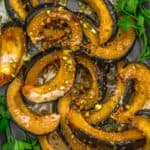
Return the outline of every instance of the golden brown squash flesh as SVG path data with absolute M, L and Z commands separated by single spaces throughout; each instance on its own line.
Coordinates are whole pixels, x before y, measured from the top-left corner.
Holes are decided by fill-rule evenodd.
M 14 15 L 13 18 L 17 18 L 16 17 L 15 15 L 16 15 L 22 20 L 20 21 L 25 21 L 26 18 L 28 14 L 28 11 L 26 9 L 27 2 L 23 2 L 23 0 L 5 0 L 6 5 L 9 5 L 10 8 L 8 8 L 8 13 L 10 11 L 10 13 L 13 13 L 11 11 L 13 11 L 14 14 L 9 14 L 11 15 L 10 16 Z
M 87 117 L 87 121 L 91 124 L 95 124 L 99 123 L 111 114 L 121 99 L 122 95 L 124 94 L 125 86 L 119 78 L 116 83 L 116 88 L 114 92 L 110 98 L 109 96 L 109 99 L 105 102 L 107 103 L 102 104 L 102 108 L 98 111 L 94 112 L 91 114 L 89 115 L 91 116 Z
M 96 30 L 92 25 L 90 21 L 88 21 L 84 18 L 81 18 L 81 22 L 82 28 L 86 38 L 87 38 L 88 42 L 88 44 L 84 44 L 83 47 L 86 48 L 92 48 L 92 46 L 97 47 L 99 46 L 99 38 L 98 34 Z
M 25 55 L 26 51 L 26 36 L 24 32 L 21 27 L 13 26 L 11 27 L 7 27 L 3 29 L 2 28 L 2 32 L 0 36 L 0 86 L 2 86 L 7 83 L 14 77 L 15 77 L 18 72 L 19 68 L 20 69 L 22 62 L 23 55 Z
M 68 95 L 64 97 L 59 100 L 58 106 L 58 110 L 61 116 L 61 123 L 60 121 L 61 128 L 65 137 L 65 138 L 72 150 L 76 150 L 77 147 L 78 149 L 79 150 L 91 150 L 89 146 L 87 145 L 86 145 L 77 139 L 73 133 L 72 132 L 69 126 L 67 116 L 70 109 L 71 97 L 72 96 Z
M 106 3 L 105 0 L 88 0 L 84 1 L 86 2 L 91 6 L 98 16 L 98 17 L 100 21 L 100 25 L 97 30 L 98 30 L 99 34 L 99 44 L 101 45 L 105 43 L 111 38 L 114 28 L 114 21 Z
M 32 133 L 37 135 L 41 135 L 46 134 L 55 130 L 57 127 L 59 123 L 60 119 L 60 115 L 56 114 L 50 114 L 42 116 L 39 116 L 30 111 L 24 103 L 22 99 L 22 97 L 20 93 L 20 90 L 23 84 L 22 79 L 18 77 L 9 85 L 6 95 L 7 106 L 13 120 L 22 128 Z
M 78 92 L 73 92 L 71 93 L 72 99 L 80 108 L 80 109 L 85 110 L 92 108 L 93 108 L 96 103 L 101 99 L 102 95 L 102 93 L 100 91 L 101 87 L 100 86 L 99 79 L 100 81 L 100 70 L 94 62 L 94 61 L 90 60 L 92 59 L 86 55 L 81 55 L 83 54 L 76 56 L 77 64 L 78 64 L 84 67 L 88 72 L 86 73 L 84 73 L 85 69 L 82 73 L 78 73 L 81 74 L 78 76 L 77 74 L 76 79 L 77 77 L 79 81 L 75 81 L 74 87 L 72 91 L 76 91 Z M 85 86 L 88 86 L 88 89 L 87 87 L 85 88 L 87 89 L 82 89 Z M 83 72 L 84 76 L 82 78 L 82 74 Z M 86 78 L 87 76 L 87 80 L 83 80 Z M 83 86 L 83 84 L 87 84 L 89 85 L 85 85 Z M 77 71 L 80 71 L 80 67 L 79 70 Z M 80 90 L 80 85 L 81 87 L 81 89 Z
M 115 85 L 116 84 L 115 88 L 112 94 L 110 95 L 112 96 L 107 97 L 107 98 L 106 102 L 102 103 L 100 103 L 102 107 L 101 108 L 100 110 L 92 112 L 89 117 L 86 118 L 89 123 L 92 124 L 97 124 L 99 123 L 108 117 L 113 111 L 121 99 L 124 93 L 126 86 L 122 81 L 119 77 L 118 79 L 118 72 L 123 68 L 124 64 L 123 60 L 122 62 L 117 63 L 117 69 L 115 75 L 116 81 Z
M 73 54 L 70 54 L 69 50 L 62 50 L 58 51 L 55 51 L 44 56 L 35 63 L 31 68 L 27 74 L 24 87 L 22 88 L 22 92 L 23 94 L 27 99 L 28 100 L 35 103 L 40 103 L 57 100 L 57 99 L 61 97 L 70 90 L 70 89 L 73 85 L 75 77 L 75 61 L 72 55 Z M 57 74 L 56 73 L 56 77 L 51 80 L 50 80 L 44 84 L 40 85 L 37 85 L 36 82 L 36 78 L 37 80 L 40 74 L 46 66 L 51 64 L 55 62 L 56 61 L 60 61 L 60 68 Z
M 79 20 L 70 12 L 61 7 L 56 7 L 58 8 L 51 9 L 49 8 L 41 10 L 36 14 L 33 17 L 29 22 L 28 25 L 27 29 L 27 33 L 33 43 L 35 44 L 40 41 L 45 42 L 43 41 L 47 41 L 49 42 L 48 38 L 45 33 L 46 27 L 47 26 L 51 27 L 51 24 L 55 21 L 63 22 L 67 24 L 71 31 L 69 31 L 69 32 L 71 35 L 71 37 L 68 37 L 68 30 L 66 32 L 66 39 L 63 40 L 63 38 L 58 41 L 54 41 L 57 42 L 61 41 L 60 42 L 60 44 L 63 46 L 67 46 L 74 50 L 78 49 L 82 41 L 83 36 L 82 33 L 82 29 Z M 52 34 L 51 36 L 53 36 Z
M 131 129 L 123 132 L 116 132 L 118 133 L 112 132 L 106 132 L 102 130 L 99 130 L 93 127 L 89 124 L 86 122 L 81 113 L 79 113 L 76 111 L 72 109 L 71 109 L 68 115 L 68 119 L 71 126 L 73 129 L 74 127 L 77 132 L 82 132 L 84 135 L 84 133 L 90 137 L 93 137 L 95 139 L 99 139 L 100 141 L 104 141 L 108 143 L 112 143 L 116 144 L 120 142 L 137 141 L 135 140 L 142 139 L 143 137 L 142 133 L 141 133 L 135 129 Z
M 129 51 L 133 44 L 135 40 L 136 36 L 134 29 L 130 28 L 127 32 L 121 32 L 120 34 L 118 33 L 117 37 L 111 42 L 106 45 L 107 46 L 101 47 L 102 46 L 96 47 L 92 47 L 90 53 L 90 55 L 95 56 L 101 58 L 105 60 L 116 60 L 121 58 L 125 56 Z
M 150 98 L 150 69 L 146 66 L 142 64 L 136 63 L 131 63 L 121 70 L 119 73 L 120 78 L 124 81 L 122 82 L 126 82 L 130 80 L 134 80 L 135 81 L 135 85 L 134 87 L 135 91 L 134 96 L 132 102 L 128 107 L 127 110 L 122 110 L 122 108 L 120 109 L 115 113 L 114 112 L 113 118 L 114 118 L 118 121 L 123 122 L 127 122 L 134 117 L 134 114 L 144 106 L 145 102 L 149 100 Z

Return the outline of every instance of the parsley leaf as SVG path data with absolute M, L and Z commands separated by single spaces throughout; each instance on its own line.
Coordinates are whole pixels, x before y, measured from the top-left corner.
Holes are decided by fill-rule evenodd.
M 149 25 L 150 23 L 150 9 L 147 9 L 142 6 L 141 5 L 140 10 L 142 14 L 145 18 L 145 20 Z
M 141 55 L 138 60 L 141 61 L 143 61 L 150 58 L 150 47 L 148 44 L 148 38 L 145 27 L 146 24 L 150 24 L 150 9 L 144 7 L 147 2 L 149 2 L 149 0 L 116 0 L 115 7 L 116 11 L 122 15 L 123 17 L 118 21 L 118 25 L 122 28 L 123 31 L 128 31 L 129 27 L 133 27 L 135 29 L 140 42 L 141 48 Z M 132 20 L 134 20 L 134 24 L 133 22 Z
M 115 6 L 115 10 L 119 13 L 124 12 L 124 9 L 126 4 L 128 0 L 116 0 Z
M 8 119 L 10 118 L 9 111 L 8 113 L 7 109 L 5 105 L 4 98 L 3 96 L 0 96 L 0 133 L 4 133 L 6 129 L 7 128 L 9 123 Z
M 139 0 L 128 0 L 128 2 L 126 4 L 126 10 L 127 12 L 135 14 L 136 13 L 139 2 Z
M 0 133 L 4 133 L 9 124 L 8 120 L 6 118 L 2 118 L 0 121 Z
M 131 18 L 128 17 L 124 17 L 122 18 L 118 21 L 118 25 L 122 28 L 122 30 L 126 32 L 127 30 L 128 32 L 129 27 L 133 26 L 133 21 L 132 23 Z

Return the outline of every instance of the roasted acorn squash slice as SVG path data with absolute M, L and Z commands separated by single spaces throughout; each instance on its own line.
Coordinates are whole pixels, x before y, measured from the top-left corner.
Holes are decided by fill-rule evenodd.
M 28 100 L 35 103 L 40 103 L 57 100 L 59 98 L 69 91 L 70 89 L 73 85 L 75 77 L 75 61 L 72 55 L 73 54 L 70 54 L 69 50 L 62 50 L 58 51 L 58 50 L 45 55 L 36 62 L 31 68 L 27 74 L 24 87 L 22 88 L 22 92 L 23 94 L 26 98 Z M 36 80 L 39 76 L 40 74 L 46 66 L 51 64 L 55 62 L 56 61 L 60 61 L 60 68 L 55 78 L 52 79 L 45 83 L 46 84 L 38 85 L 36 84 Z
M 116 20 L 116 16 L 112 7 L 111 3 L 107 0 L 85 0 L 85 2 L 86 2 L 91 6 L 98 16 L 99 20 L 100 20 L 100 24 L 97 30 L 98 30 L 99 34 L 99 44 L 101 45 L 107 42 L 115 35 L 116 35 L 117 29 Z
M 86 55 L 82 54 L 78 55 L 76 55 L 76 59 L 77 63 L 79 66 L 77 69 L 76 81 L 75 82 L 74 86 L 72 90 L 71 97 L 72 95 L 72 100 L 81 108 L 79 109 L 85 110 L 89 109 L 94 107 L 94 106 L 102 97 L 102 93 L 100 89 L 102 89 L 101 84 L 100 86 L 101 71 L 95 63 L 96 62 L 92 61 L 90 57 Z M 82 65 L 83 67 L 83 73 L 82 70 Z M 80 72 L 81 70 L 81 74 Z M 83 74 L 83 78 L 82 76 Z M 85 86 L 85 90 L 84 88 Z
M 116 83 L 116 88 L 111 97 L 108 98 L 107 102 L 103 103 L 105 104 L 101 104 L 102 106 L 102 108 L 98 111 L 94 112 L 87 118 L 88 122 L 92 124 L 96 124 L 100 122 L 110 115 L 113 111 L 121 99 L 124 93 L 125 87 L 125 86 L 121 81 L 119 78 Z
M 98 34 L 95 29 L 90 22 L 84 19 L 83 18 L 81 22 L 83 30 L 83 31 L 88 41 L 88 43 L 82 45 L 85 50 L 85 52 L 92 56 L 103 59 L 104 60 L 110 61 L 114 61 L 120 59 L 126 55 L 127 55 L 130 50 L 132 47 L 134 43 L 136 36 L 134 29 L 130 28 L 129 31 L 125 32 L 124 32 L 120 29 L 116 37 L 113 41 L 109 42 L 106 43 L 108 44 L 103 45 L 99 45 L 99 39 Z
M 82 29 L 79 21 L 76 16 L 67 10 L 61 7 L 51 8 L 53 7 L 41 7 L 31 14 L 32 15 L 28 17 L 27 22 L 27 34 L 31 40 L 33 44 L 35 44 L 39 42 L 43 42 L 41 43 L 47 42 L 47 48 L 52 47 L 50 46 L 51 44 L 49 43 L 54 43 L 61 44 L 61 46 L 65 46 L 69 47 L 74 50 L 78 49 L 82 41 L 83 36 L 82 33 Z M 53 27 L 55 30 L 56 26 L 58 28 L 55 23 L 52 27 L 52 24 L 55 21 L 59 23 L 59 27 L 62 22 L 62 28 L 60 28 L 60 29 L 65 31 L 65 35 L 64 37 L 54 41 L 49 39 L 50 36 L 55 36 L 49 32 L 48 31 L 49 28 Z M 63 29 L 67 24 L 68 28 Z M 69 31 L 68 29 L 69 27 Z M 70 36 L 71 34 L 71 38 Z
M 135 34 L 136 36 L 134 29 L 131 28 L 126 32 L 121 31 L 121 33 L 118 33 L 117 37 L 113 41 L 109 43 L 105 46 L 94 47 L 90 48 L 90 53 L 88 53 L 92 56 L 94 56 L 108 61 L 112 61 L 120 59 L 126 55 L 129 51 L 133 45 L 136 37 Z
M 27 16 L 30 9 L 29 4 L 27 0 L 5 0 L 5 3 L 6 9 L 10 17 L 16 21 L 16 20 L 22 23 L 24 23 L 25 20 Z
M 114 112 L 113 118 L 114 118 L 118 121 L 122 122 L 126 122 L 130 121 L 136 112 L 140 110 L 144 106 L 145 102 L 149 100 L 150 98 L 150 69 L 146 66 L 142 64 L 136 63 L 131 63 L 121 70 L 120 69 L 119 75 L 121 79 L 125 82 L 126 82 L 130 80 L 134 80 L 135 81 L 134 90 L 135 90 L 134 95 L 132 99 L 132 103 L 126 107 L 128 109 L 123 111 L 121 107 L 115 114 Z
M 46 134 L 55 130 L 57 127 L 59 123 L 60 119 L 60 115 L 52 113 L 53 114 L 49 114 L 42 116 L 35 115 L 34 113 L 30 111 L 24 103 L 22 97 L 20 93 L 21 88 L 23 84 L 23 81 L 21 77 L 16 77 L 9 86 L 7 90 L 6 96 L 7 106 L 13 120 L 22 128 L 34 134 L 41 135 Z
M 7 83 L 14 77 L 15 77 L 17 73 L 20 68 L 23 61 L 22 62 L 24 54 L 25 56 L 26 50 L 26 36 L 24 32 L 21 27 L 17 26 L 7 26 L 9 27 L 4 27 L 1 32 L 0 39 L 0 86 L 2 86 Z
M 106 132 L 102 130 L 97 129 L 93 127 L 85 121 L 85 120 L 81 113 L 76 111 L 76 110 L 71 109 L 68 115 L 68 118 L 70 126 L 74 132 L 75 135 L 79 137 L 82 136 L 82 140 L 87 140 L 87 143 L 91 143 L 89 142 L 92 141 L 95 143 L 93 144 L 99 144 L 103 142 L 105 144 L 111 145 L 112 143 L 116 145 L 118 145 L 122 143 L 125 143 L 123 144 L 130 142 L 130 141 L 133 142 L 137 140 L 140 140 L 144 138 L 142 133 L 135 129 L 130 129 L 126 131 L 120 132 Z
M 91 113 L 88 118 L 87 116 L 87 121 L 91 124 L 97 124 L 99 123 L 108 117 L 113 111 L 117 105 L 118 105 L 124 94 L 125 88 L 126 90 L 126 85 L 124 84 L 120 78 L 118 78 L 118 72 L 123 68 L 124 64 L 124 62 L 119 62 L 117 65 L 117 69 L 114 70 L 116 70 L 114 74 L 114 78 L 113 76 L 110 77 L 115 79 L 116 82 L 112 84 L 116 84 L 115 85 L 111 91 L 113 93 L 106 93 L 105 97 L 105 101 L 101 103 L 100 102 L 101 109 L 99 109 L 98 111 L 94 111 L 92 112 L 91 110 Z M 109 91 L 111 90 L 109 89 L 108 89 Z M 112 74 L 112 71 L 111 72 Z
M 148 108 L 144 109 L 146 108 L 143 109 L 143 108 L 137 112 L 136 111 L 136 115 L 143 116 L 147 118 L 150 118 L 150 109 Z M 146 105 L 149 107 L 147 103 Z
M 71 100 L 71 96 L 69 95 L 68 95 L 64 97 L 59 100 L 58 107 L 58 112 L 59 112 L 61 116 L 61 120 L 60 124 L 62 132 L 67 142 L 71 148 L 72 150 L 76 150 L 77 147 L 78 149 L 79 150 L 90 150 L 90 147 L 87 145 L 86 145 L 80 141 L 75 136 L 72 132 L 68 123 L 68 121 L 67 116 L 70 109 Z

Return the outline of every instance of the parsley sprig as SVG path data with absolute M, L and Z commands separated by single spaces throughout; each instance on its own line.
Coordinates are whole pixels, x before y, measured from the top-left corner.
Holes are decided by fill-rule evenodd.
M 38 145 L 37 140 L 33 139 L 27 132 L 23 132 L 24 134 L 24 139 L 26 140 L 20 140 L 16 139 L 14 135 L 12 134 L 10 126 L 10 115 L 5 104 L 4 96 L 0 96 L 0 134 L 5 133 L 6 135 L 6 139 L 7 139 L 6 143 L 2 145 L 2 150 L 40 150 L 40 146 Z
M 118 13 L 123 15 L 125 17 L 121 18 L 118 22 L 118 25 L 124 30 L 122 31 L 126 31 L 130 28 L 128 27 L 132 27 L 135 29 L 140 42 L 141 48 L 141 54 L 139 58 L 138 59 L 139 61 L 143 61 L 147 59 L 150 59 L 150 47 L 148 43 L 148 37 L 146 31 L 145 24 L 150 25 L 150 9 L 145 7 L 145 3 L 146 5 L 149 1 L 150 2 L 149 0 L 116 0 L 115 7 L 115 9 Z

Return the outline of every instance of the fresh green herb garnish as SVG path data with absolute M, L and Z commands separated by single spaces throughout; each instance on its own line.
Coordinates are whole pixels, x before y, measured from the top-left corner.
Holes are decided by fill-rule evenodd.
M 38 145 L 37 140 L 36 140 L 32 138 L 31 137 L 28 133 L 24 132 L 24 139 L 26 140 L 20 140 L 16 139 L 14 135 L 13 136 L 10 128 L 10 117 L 9 113 L 5 104 L 5 101 L 3 96 L 0 96 L 0 134 L 2 133 L 6 133 L 6 139 L 7 139 L 6 143 L 2 145 L 2 150 L 40 150 L 40 146 Z
M 6 129 L 9 125 L 9 120 L 10 116 L 8 111 L 7 110 L 6 105 L 5 107 L 4 97 L 2 96 L 0 96 L 0 133 L 4 133 Z
M 138 37 L 141 45 L 141 54 L 139 58 L 138 59 L 139 61 L 143 61 L 150 58 L 150 47 L 148 43 L 148 38 L 145 27 L 146 23 L 148 25 L 150 25 L 150 9 L 144 7 L 147 2 L 150 2 L 149 0 L 116 0 L 115 7 L 116 11 L 120 14 L 125 16 L 118 21 L 118 25 L 124 30 L 122 31 L 126 31 L 130 28 L 128 27 L 133 27 L 136 31 Z

